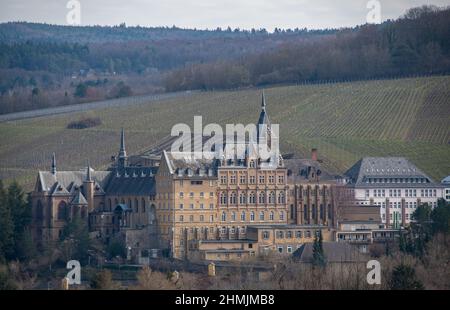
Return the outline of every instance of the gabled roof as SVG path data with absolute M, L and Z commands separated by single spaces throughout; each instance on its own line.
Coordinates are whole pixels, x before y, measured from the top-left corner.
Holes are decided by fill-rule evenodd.
M 441 183 L 446 184 L 450 184 L 450 176 L 448 176 L 442 180 Z
M 217 163 L 216 159 L 196 159 L 191 157 L 191 153 L 185 153 L 179 152 L 175 153 L 169 152 L 164 151 L 164 159 L 168 167 L 171 174 L 175 174 L 179 176 L 197 177 L 206 178 L 217 178 L 217 172 L 216 174 L 217 167 Z
M 73 187 L 76 186 L 80 187 L 83 183 L 86 178 L 87 171 L 88 170 L 84 169 L 79 171 L 57 171 L 54 175 L 49 171 L 39 171 L 38 176 L 40 182 L 42 187 L 43 191 L 51 192 L 55 185 L 57 183 L 63 187 L 68 191 L 72 191 Z M 91 177 L 95 183 L 103 187 L 107 182 L 108 177 L 112 173 L 109 171 L 95 171 L 91 170 Z
M 78 191 L 73 198 L 70 203 L 73 205 L 86 205 L 88 204 L 87 201 L 81 192 L 82 191 Z

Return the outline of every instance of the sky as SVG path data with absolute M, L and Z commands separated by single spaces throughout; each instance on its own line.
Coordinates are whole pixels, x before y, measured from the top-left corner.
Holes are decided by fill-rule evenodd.
M 80 25 L 117 25 L 124 22 L 129 26 L 170 26 L 174 25 L 185 28 L 210 29 L 231 27 L 240 29 L 263 28 L 272 31 L 275 27 L 282 28 L 304 28 L 315 29 L 348 27 L 366 23 L 368 15 L 372 9 L 367 8 L 368 3 L 376 1 L 380 3 L 381 20 L 399 18 L 408 8 L 424 5 L 450 6 L 450 0 L 158 0 L 7 0 L 0 0 L 0 22 L 17 21 L 40 22 L 55 24 L 67 25 L 67 15 L 72 11 L 65 6 L 71 1 L 78 1 L 80 5 Z

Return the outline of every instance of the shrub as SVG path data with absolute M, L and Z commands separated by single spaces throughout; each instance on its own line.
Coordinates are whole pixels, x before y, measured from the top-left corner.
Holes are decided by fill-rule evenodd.
M 102 122 L 101 122 L 100 118 L 96 117 L 98 118 L 86 118 L 81 120 L 70 122 L 67 126 L 68 129 L 84 129 L 94 127 L 101 125 Z

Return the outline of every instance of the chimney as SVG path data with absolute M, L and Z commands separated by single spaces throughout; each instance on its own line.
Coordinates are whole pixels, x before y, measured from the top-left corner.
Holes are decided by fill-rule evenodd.
M 318 150 L 315 148 L 313 148 L 311 152 L 311 159 L 314 161 L 318 161 Z

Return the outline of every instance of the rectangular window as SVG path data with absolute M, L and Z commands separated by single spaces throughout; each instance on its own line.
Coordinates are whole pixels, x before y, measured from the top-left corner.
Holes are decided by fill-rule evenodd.
M 184 207 L 183 203 L 182 205 L 181 203 L 179 207 L 181 208 L 179 209 L 181 209 L 185 208 Z

